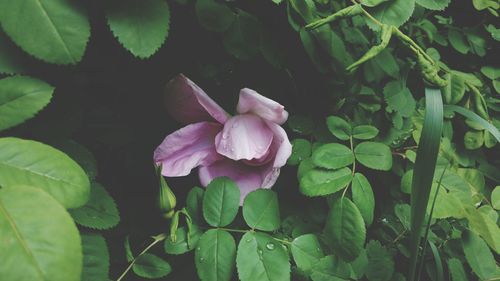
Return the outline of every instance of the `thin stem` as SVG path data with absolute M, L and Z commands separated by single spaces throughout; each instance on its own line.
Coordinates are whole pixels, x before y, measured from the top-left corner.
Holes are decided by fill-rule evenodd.
M 142 255 L 144 254 L 155 245 L 160 242 L 166 239 L 166 234 L 160 234 L 156 236 L 153 236 L 154 241 L 150 244 L 137 256 L 131 261 L 129 265 L 125 270 L 120 276 L 117 280 L 117 281 L 121 281 L 130 270 L 133 266 L 138 258 Z
M 382 26 L 383 24 L 370 14 L 363 8 L 361 7 L 362 10 L 364 14 L 376 24 L 379 26 Z M 360 3 L 356 0 L 352 0 L 350 1 L 354 4 L 356 4 L 360 5 Z
M 352 170 L 352 174 L 351 172 L 352 177 L 354 177 L 356 169 L 356 162 L 354 152 L 353 138 L 351 135 L 349 139 L 350 144 L 350 148 L 353 155 L 353 159 Z M 347 186 L 345 188 L 342 194 L 341 198 L 345 198 L 344 197 L 347 191 L 351 185 L 352 183 L 352 179 Z
M 216 229 L 218 229 L 230 232 L 245 233 L 253 231 L 254 230 L 243 230 L 237 229 L 223 228 L 219 227 Z
M 273 237 L 274 240 L 281 242 L 281 243 L 290 245 L 292 243 L 289 241 Z

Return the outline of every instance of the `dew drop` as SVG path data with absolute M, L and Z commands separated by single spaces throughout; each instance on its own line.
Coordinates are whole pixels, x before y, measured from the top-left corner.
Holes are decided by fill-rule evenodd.
M 266 244 L 266 248 L 271 251 L 275 249 L 275 245 L 272 243 L 270 242 Z
M 263 251 L 259 249 L 258 252 L 258 253 L 261 257 L 263 253 Z
M 202 257 L 199 259 L 200 263 L 203 263 L 204 262 L 204 258 Z

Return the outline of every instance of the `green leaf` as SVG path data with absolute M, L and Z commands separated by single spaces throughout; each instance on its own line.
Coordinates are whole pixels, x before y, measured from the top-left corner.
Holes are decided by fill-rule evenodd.
M 411 209 L 410 205 L 406 204 L 396 204 L 394 208 L 395 215 L 396 215 L 405 229 L 410 230 L 410 215 Z
M 354 151 L 357 162 L 358 161 L 365 166 L 372 169 L 379 170 L 387 171 L 391 169 L 392 165 L 392 156 L 390 148 L 386 145 L 382 143 L 376 142 L 362 142 L 355 147 Z
M 393 0 L 382 3 L 374 8 L 369 9 L 369 11 L 376 19 L 385 24 L 392 25 L 396 27 L 399 27 L 409 19 L 413 12 L 415 7 L 415 0 Z
M 79 224 L 86 227 L 94 229 L 108 229 L 117 225 L 120 220 L 119 212 L 113 199 L 102 185 L 94 181 L 91 186 L 90 197 L 89 201 L 83 206 L 79 208 L 70 210 L 70 213 L 75 221 Z
M 448 261 L 448 269 L 450 273 L 452 281 L 467 281 L 469 280 L 464 269 L 462 264 L 460 260 L 456 258 L 450 258 Z
M 151 279 L 155 279 L 163 277 L 168 275 L 172 270 L 170 264 L 159 257 L 152 254 L 146 253 L 139 256 L 134 264 L 132 268 L 134 272 L 139 276 L 145 278 Z
M 462 234 L 462 244 L 466 259 L 469 265 L 477 276 L 482 280 L 491 278 L 496 276 L 497 269 L 493 255 L 484 241 L 478 236 L 469 230 L 465 230 Z
M 451 110 L 462 115 L 470 120 L 480 124 L 482 126 L 495 137 L 496 140 L 500 142 L 500 132 L 495 126 L 479 116 L 475 113 L 469 110 L 459 106 L 450 105 L 446 105 L 445 108 L 447 110 Z
M 240 281 L 253 281 L 257 280 L 262 281 L 290 281 L 290 266 L 287 253 L 281 244 L 280 244 L 270 236 L 264 233 L 254 232 L 247 232 L 241 239 L 238 247 L 236 261 L 238 274 Z
M 416 107 L 416 103 L 410 91 L 407 87 L 404 87 L 400 81 L 392 81 L 387 83 L 383 90 L 385 99 L 390 109 L 394 110 L 400 113 L 404 117 L 410 117 L 413 113 Z
M 261 24 L 258 19 L 242 10 L 238 10 L 236 17 L 229 29 L 224 32 L 223 39 L 223 43 L 226 50 L 229 53 L 239 60 L 248 60 L 256 56 L 259 52 L 261 37 Z
M 81 5 L 71 1 L 61 0 L 22 0 L 16 1 L 0 0 L 0 20 L 3 29 L 15 43 L 28 53 L 39 59 L 50 63 L 63 64 L 75 64 L 81 60 L 85 51 L 86 45 L 90 35 L 90 25 L 85 12 Z
M 82 234 L 83 262 L 82 281 L 103 281 L 108 280 L 109 268 L 109 254 L 107 245 L 105 240 L 102 235 L 94 234 L 89 233 L 89 234 Z
M 500 210 L 500 186 L 496 186 L 492 192 L 491 195 L 491 203 L 494 209 L 499 210 Z
M 6 35 L 0 32 L 0 74 L 20 74 L 26 72 L 26 68 L 24 63 L 23 63 L 21 51 L 13 44 L 9 42 Z
M 360 3 L 365 6 L 370 7 L 374 7 L 384 2 L 390 1 L 388 0 L 361 0 Z
M 368 263 L 368 258 L 366 252 L 367 251 L 363 249 L 362 251 L 354 261 L 350 263 L 352 270 L 351 274 L 351 278 L 357 280 L 361 279 L 365 274 L 367 269 Z
M 395 264 L 392 256 L 388 250 L 380 244 L 380 242 L 375 240 L 371 240 L 366 247 L 366 251 L 368 259 L 368 265 L 366 271 L 366 276 L 368 280 L 373 281 L 389 281 L 394 273 L 395 268 Z
M 440 90 L 425 88 L 426 105 L 424 121 L 419 144 L 417 149 L 417 153 L 412 180 L 411 203 L 411 214 L 410 255 L 409 274 L 410 281 L 414 280 L 416 272 L 418 251 L 420 243 L 430 193 L 434 175 L 442 132 L 443 120 L 443 106 Z
M 373 221 L 375 202 L 375 200 L 372 188 L 367 178 L 363 174 L 359 173 L 355 173 L 352 182 L 352 198 L 353 202 L 358 208 L 367 226 L 371 225 Z
M 235 264 L 236 252 L 236 244 L 234 239 L 231 234 L 226 231 L 217 229 L 210 229 L 201 236 L 195 252 L 195 262 L 198 275 L 202 281 L 230 281 L 233 274 Z
M 220 177 L 215 179 L 208 185 L 203 198 L 203 215 L 208 224 L 215 227 L 223 227 L 228 225 L 233 221 L 237 214 L 239 208 L 240 196 L 240 190 L 232 180 L 226 177 Z
M 466 54 L 470 51 L 470 47 L 466 41 L 466 39 L 464 35 L 459 31 L 455 29 L 451 28 L 449 29 L 448 30 L 448 39 L 453 48 L 457 51 L 462 54 Z
M 202 234 L 196 225 L 192 225 L 191 229 L 191 233 L 189 235 L 189 240 L 187 236 L 188 235 L 187 231 L 185 227 L 181 227 L 176 230 L 176 238 L 175 242 L 167 238 L 164 243 L 164 249 L 167 254 L 178 255 L 183 254 L 190 251 L 195 248 Z
M 306 272 L 308 272 L 320 259 L 324 257 L 324 254 L 318 239 L 315 234 L 306 234 L 295 238 L 292 242 L 291 247 L 291 251 L 294 260 L 298 268 Z
M 379 131 L 376 127 L 368 125 L 361 125 L 354 127 L 352 132 L 353 136 L 353 138 L 362 140 L 366 140 L 374 138 L 378 135 Z
M 202 217 L 202 205 L 204 193 L 204 190 L 199 187 L 193 187 L 189 192 L 186 199 L 186 208 L 191 217 L 191 218 L 194 222 L 201 223 Z
M 482 67 L 481 68 L 481 73 L 483 74 L 490 79 L 493 80 L 500 78 L 500 67 L 488 66 L 484 66 Z
M 18 76 L 5 78 L 0 80 L 0 131 L 4 130 L 22 123 L 33 116 L 47 105 L 51 100 L 54 89 L 55 88 L 40 80 L 28 77 Z
M 349 279 L 351 269 L 348 263 L 336 256 L 331 255 L 323 258 L 317 263 L 313 266 L 312 270 L 311 279 L 314 281 L 338 281 L 345 280 Z
M 277 195 L 274 191 L 267 189 L 259 189 L 249 193 L 245 198 L 243 205 L 243 216 L 246 222 L 252 229 L 256 229 L 264 231 L 273 231 L 279 228 L 280 224 L 280 215 Z
M 471 206 L 465 206 L 465 215 L 468 220 L 470 229 L 481 236 L 487 243 L 496 253 L 500 253 L 500 229 L 496 223 L 488 216 L 479 211 Z
M 416 3 L 425 8 L 431 10 L 437 10 L 441 11 L 445 9 L 450 4 L 451 0 L 416 0 Z
M 361 214 L 357 207 L 348 198 L 342 197 L 332 202 L 324 231 L 326 236 L 330 242 L 334 252 L 347 261 L 353 261 L 360 253 L 362 251 L 366 236 L 366 231 L 364 222 Z
M 47 145 L 34 141 L 18 139 L 19 138 L 0 138 L 0 186 L 4 186 L 25 185 L 38 187 L 46 191 L 67 208 L 76 208 L 82 206 L 88 201 L 90 192 L 90 184 L 87 176 L 81 167 L 65 154 Z
M 200 22 L 201 26 L 210 31 L 218 32 L 222 32 L 228 29 L 234 21 L 236 16 L 229 7 L 223 4 L 218 3 L 213 0 L 197 0 L 195 5 L 195 9 L 198 20 Z
M 316 169 L 309 170 L 301 177 L 300 182 L 300 190 L 304 195 L 311 196 L 321 196 L 331 194 L 336 192 L 348 185 L 352 178 L 352 174 L 350 168 L 345 167 L 338 170 L 332 171 L 328 171 Z
M 354 155 L 350 148 L 344 145 L 336 143 L 329 143 L 320 146 L 313 152 L 312 157 L 313 163 L 317 166 L 323 168 L 332 169 L 336 169 L 344 167 L 352 164 L 354 160 Z
M 2 249 L 0 253 L 0 271 L 3 280 L 40 280 L 63 281 L 79 281 L 82 273 L 82 249 L 78 230 L 66 210 L 51 196 L 39 188 L 27 187 L 20 188 L 14 187 L 1 187 L 0 192 L 0 231 L 2 239 Z
M 464 136 L 464 145 L 466 149 L 473 150 L 478 149 L 483 145 L 484 141 L 483 132 L 481 131 L 467 131 Z
M 291 141 L 292 145 L 292 152 L 291 156 L 287 159 L 287 164 L 292 165 L 296 165 L 300 163 L 303 159 L 307 158 L 311 155 L 312 147 L 311 143 L 307 140 L 303 139 L 295 139 Z
M 336 137 L 341 140 L 349 140 L 349 139 L 351 135 L 351 126 L 348 122 L 341 118 L 336 116 L 331 116 L 327 118 L 327 124 L 328 128 L 332 134 Z
M 170 10 L 166 1 L 158 0 L 137 1 L 133 0 L 125 0 L 121 1 L 116 1 L 110 5 L 110 8 L 107 12 L 107 21 L 111 30 L 121 44 L 135 56 L 144 59 L 149 57 L 156 53 L 165 41 L 169 33 L 170 17 Z
M 443 95 L 445 99 L 445 102 L 451 104 L 455 104 L 461 101 L 465 93 L 466 88 L 465 84 L 465 80 L 460 75 L 456 75 L 452 72 L 453 73 L 447 74 L 447 78 L 448 84 L 447 86 L 443 88 Z
M 63 152 L 73 159 L 77 163 L 79 164 L 86 173 L 89 179 L 95 179 L 98 173 L 97 165 L 97 161 L 92 153 L 86 148 L 80 144 L 72 140 L 66 139 L 68 140 L 63 140 L 55 143 L 54 146 L 55 147 Z

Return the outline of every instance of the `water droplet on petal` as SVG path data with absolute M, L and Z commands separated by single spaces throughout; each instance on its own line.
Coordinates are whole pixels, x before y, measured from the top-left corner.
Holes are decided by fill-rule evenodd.
M 266 244 L 266 248 L 271 251 L 275 249 L 275 247 L 274 243 L 270 242 Z

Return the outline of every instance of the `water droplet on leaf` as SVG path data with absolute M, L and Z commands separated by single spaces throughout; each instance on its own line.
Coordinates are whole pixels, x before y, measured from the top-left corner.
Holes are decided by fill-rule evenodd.
M 275 245 L 273 243 L 269 242 L 266 246 L 267 249 L 271 251 L 275 249 Z

